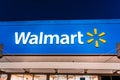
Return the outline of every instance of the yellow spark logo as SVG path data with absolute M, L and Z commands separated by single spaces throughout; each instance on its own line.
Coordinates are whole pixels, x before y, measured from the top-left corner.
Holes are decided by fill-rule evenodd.
M 102 33 L 98 34 L 97 28 L 94 28 L 94 34 L 93 34 L 89 32 L 87 32 L 87 35 L 91 37 L 91 39 L 87 40 L 88 45 L 89 44 L 93 42 L 94 40 L 95 42 L 95 47 L 98 48 L 99 46 L 99 41 L 103 43 L 107 43 L 105 42 L 107 41 L 101 38 L 105 35 L 105 32 L 100 32 Z M 94 39 L 94 35 L 95 36 L 99 37 L 99 39 L 97 40 Z

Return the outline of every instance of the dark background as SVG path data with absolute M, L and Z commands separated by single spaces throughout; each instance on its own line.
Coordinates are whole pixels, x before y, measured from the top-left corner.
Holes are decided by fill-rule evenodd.
M 61 20 L 78 19 L 120 19 L 120 0 L 0 0 L 0 21 L 11 21 L 32 20 Z

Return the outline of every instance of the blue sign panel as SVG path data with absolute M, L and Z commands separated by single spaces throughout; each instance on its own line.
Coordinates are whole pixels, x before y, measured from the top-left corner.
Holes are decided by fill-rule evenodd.
M 37 55 L 35 54 L 42 55 L 62 55 L 66 54 L 69 55 L 94 54 L 116 54 L 116 44 L 120 42 L 120 20 L 48 20 L 44 21 L 24 21 L 4 22 L 0 22 L 0 44 L 4 44 L 3 53 L 6 54 L 12 54 L 10 55 L 17 54 L 23 55 L 25 54 L 30 55 L 28 54 Z

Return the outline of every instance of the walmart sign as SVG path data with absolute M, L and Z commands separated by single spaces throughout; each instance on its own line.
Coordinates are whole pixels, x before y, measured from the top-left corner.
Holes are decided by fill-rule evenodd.
M 71 34 L 70 36 L 66 34 L 63 34 L 59 36 L 58 34 L 45 34 L 42 32 L 41 31 L 39 35 L 35 34 L 33 34 L 30 32 L 29 32 L 26 34 L 25 32 L 21 32 L 19 36 L 17 31 L 16 33 L 15 31 L 15 44 L 20 44 L 21 41 L 23 45 L 24 44 L 31 44 L 31 45 L 35 44 L 39 45 L 37 44 L 55 44 L 53 43 L 58 44 L 75 44 L 75 38 L 78 38 L 78 42 L 79 44 L 83 44 L 84 42 L 81 41 L 81 37 L 83 37 L 83 33 L 82 35 L 81 32 L 79 32 L 76 34 Z M 50 39 L 49 41 L 47 40 Z
M 68 55 L 72 55 L 91 54 L 116 54 L 116 44 L 120 42 L 120 37 L 119 39 L 120 31 L 120 20 L 48 20 L 44 21 L 24 21 L 4 22 L 0 22 L 0 44 L 4 44 L 3 54 L 19 54 L 23 55 L 25 54 L 29 55 L 30 54 L 35 55 L 33 54 L 44 55 L 53 55 L 51 54 L 58 55 L 64 55 L 64 54 Z

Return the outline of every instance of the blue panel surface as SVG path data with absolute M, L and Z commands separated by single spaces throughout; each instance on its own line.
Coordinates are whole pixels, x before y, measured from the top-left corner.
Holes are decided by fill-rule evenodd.
M 11 54 L 11 55 L 15 54 L 19 54 L 23 55 L 25 54 L 30 55 L 28 54 L 37 55 L 35 54 L 42 55 L 52 55 L 50 54 L 57 55 L 71 55 L 78 54 L 76 55 L 86 54 L 84 55 L 91 54 L 116 54 L 117 52 L 116 48 L 116 44 L 120 42 L 120 20 L 45 20 L 41 21 L 22 21 L 4 22 L 0 22 L 0 44 L 4 44 L 3 53 L 6 54 Z M 46 35 L 46 39 L 45 37 Z

